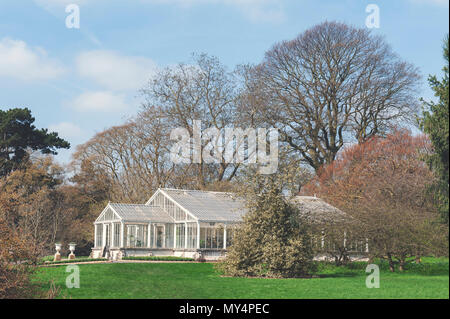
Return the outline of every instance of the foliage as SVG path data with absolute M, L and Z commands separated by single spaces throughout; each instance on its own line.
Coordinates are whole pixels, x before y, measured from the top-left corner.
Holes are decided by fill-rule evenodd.
M 11 298 L 27 298 L 32 297 L 35 293 L 31 280 L 34 269 L 29 263 L 25 263 L 24 261 L 33 261 L 33 255 L 28 242 L 24 237 L 19 235 L 9 227 L 4 219 L 0 217 L 0 299 Z
M 67 184 L 65 176 L 66 172 L 63 168 L 53 162 L 52 157 L 32 157 L 21 170 L 17 170 L 0 179 L 0 217 L 6 221 L 10 228 L 24 234 L 27 234 L 36 256 L 41 256 L 54 252 L 54 243 L 58 241 L 62 243 L 65 254 L 68 242 L 77 242 L 77 254 L 89 254 L 93 238 L 92 223 L 98 215 L 98 210 L 104 208 L 107 192 L 102 184 L 93 178 L 87 179 L 80 175 L 75 176 L 77 184 Z
M 275 178 L 258 176 L 252 185 L 247 184 L 245 192 L 247 212 L 243 218 L 243 223 L 236 229 L 232 245 L 228 249 L 226 259 L 218 266 L 226 275 L 234 276 L 296 277 L 306 276 L 314 270 L 312 261 L 313 257 L 310 238 L 306 225 L 301 220 L 298 210 L 288 202 L 281 192 L 280 185 Z
M 35 118 L 31 116 L 31 111 L 26 108 L 23 109 L 15 108 L 6 111 L 0 110 L 0 177 L 5 175 L 18 168 L 25 163 L 28 157 L 28 150 L 39 151 L 44 154 L 57 154 L 55 149 L 63 148 L 67 149 L 71 146 L 68 142 L 60 138 L 56 132 L 49 133 L 47 129 L 38 129 L 33 125 Z
M 419 122 L 424 132 L 428 134 L 434 149 L 433 153 L 428 155 L 426 159 L 430 166 L 439 178 L 433 185 L 431 191 L 436 198 L 438 206 L 444 220 L 448 226 L 449 219 L 448 215 L 449 209 L 449 78 L 449 59 L 448 34 L 444 44 L 444 53 L 445 65 L 443 69 L 444 75 L 440 82 L 436 76 L 430 76 L 428 81 L 437 98 L 439 99 L 437 103 L 433 102 L 424 102 L 427 109 L 423 114 L 423 118 Z
M 21 170 L 17 170 L 0 179 L 0 217 L 6 222 L 11 229 L 27 236 L 28 242 L 36 256 L 45 252 L 51 243 L 55 242 L 58 221 L 61 216 L 61 212 L 58 212 L 56 208 L 59 200 L 56 189 L 62 182 L 63 176 L 61 167 L 53 163 L 50 157 L 31 159 Z
M 362 144 L 354 145 L 345 150 L 336 161 L 321 170 L 319 177 L 305 189 L 310 192 L 318 194 L 332 204 L 341 209 L 358 222 L 351 230 L 355 233 L 368 239 L 370 254 L 374 257 L 387 258 L 394 272 L 395 260 L 399 261 L 400 271 L 404 268 L 408 258 L 417 255 L 433 254 L 440 255 L 448 255 L 448 244 L 444 236 L 448 230 L 436 221 L 438 217 L 436 210 L 426 191 L 429 186 L 434 180 L 433 174 L 421 160 L 424 154 L 428 154 L 430 148 L 428 140 L 423 136 L 412 136 L 409 131 L 399 130 L 383 138 L 375 137 Z

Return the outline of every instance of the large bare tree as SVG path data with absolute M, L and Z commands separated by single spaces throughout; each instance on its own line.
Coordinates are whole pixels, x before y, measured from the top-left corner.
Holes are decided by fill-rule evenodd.
M 99 133 L 86 143 L 78 147 L 74 157 L 73 165 L 78 173 L 84 165 L 88 164 L 96 169 L 97 173 L 104 174 L 104 179 L 112 182 L 112 200 L 139 202 L 145 201 L 156 188 L 170 184 L 170 179 L 173 175 L 174 165 L 169 163 L 169 128 L 156 111 L 149 110 L 141 113 L 136 118 L 129 120 L 126 124 L 108 129 Z
M 259 121 L 267 123 L 279 129 L 283 140 L 296 152 L 300 154 L 305 162 L 316 170 L 326 163 L 331 163 L 345 143 L 355 141 L 362 142 L 375 135 L 381 135 L 390 129 L 393 125 L 405 120 L 412 119 L 417 110 L 415 94 L 420 77 L 416 68 L 400 59 L 392 50 L 382 37 L 374 35 L 367 29 L 360 29 L 342 23 L 325 22 L 306 31 L 293 40 L 279 43 L 267 52 L 261 65 L 248 69 L 250 74 L 247 78 L 246 114 L 260 115 Z
M 212 128 L 222 132 L 227 127 L 238 126 L 237 104 L 239 87 L 235 72 L 228 71 L 225 66 L 221 64 L 217 58 L 205 54 L 193 55 L 193 64 L 181 64 L 164 69 L 157 74 L 142 91 L 145 101 L 143 107 L 146 112 L 158 113 L 158 117 L 173 129 L 180 128 L 186 129 L 193 138 L 195 121 L 201 121 L 202 130 Z M 196 172 L 188 178 L 196 180 L 194 187 L 205 188 L 210 184 L 230 181 L 236 175 L 240 163 L 228 163 L 221 154 L 218 163 L 207 163 L 201 155 L 200 162 L 194 162 L 184 166 L 184 171 Z M 203 139 L 200 146 L 202 154 L 205 147 L 211 141 Z

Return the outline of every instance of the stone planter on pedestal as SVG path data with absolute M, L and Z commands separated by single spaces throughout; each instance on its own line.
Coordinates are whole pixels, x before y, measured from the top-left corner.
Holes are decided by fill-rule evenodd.
M 61 256 L 60 252 L 61 248 L 61 244 L 60 243 L 56 243 L 55 246 L 56 252 L 54 256 L 54 261 L 59 261 L 61 260 Z
M 75 259 L 75 255 L 74 253 L 76 244 L 74 243 L 70 243 L 69 246 L 70 253 L 68 257 L 69 260 L 71 260 Z

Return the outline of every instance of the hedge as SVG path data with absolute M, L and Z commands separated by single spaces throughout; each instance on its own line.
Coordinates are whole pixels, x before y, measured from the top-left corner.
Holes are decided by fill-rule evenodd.
M 169 256 L 129 256 L 127 257 L 123 257 L 122 260 L 133 260 L 152 261 L 196 261 L 192 258 L 183 257 Z

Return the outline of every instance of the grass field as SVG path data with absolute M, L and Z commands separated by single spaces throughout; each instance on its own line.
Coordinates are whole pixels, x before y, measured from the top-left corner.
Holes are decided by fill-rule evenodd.
M 65 285 L 66 275 L 66 266 L 44 267 L 39 269 L 36 280 L 42 283 L 42 289 L 48 289 L 50 280 L 54 281 L 57 286 L 61 287 L 61 296 L 68 298 L 166 298 L 170 299 L 231 298 L 253 298 L 257 299 L 272 298 L 417 298 L 449 298 L 449 259 L 425 259 L 422 264 L 411 264 L 404 273 L 390 273 L 384 263 L 380 263 L 380 288 L 367 289 L 365 285 L 366 276 L 364 263 L 354 263 L 346 267 L 337 267 L 333 265 L 321 263 L 317 274 L 321 278 L 299 279 L 231 278 L 222 276 L 215 271 L 213 263 L 116 263 L 80 265 L 80 288 L 67 289 Z

